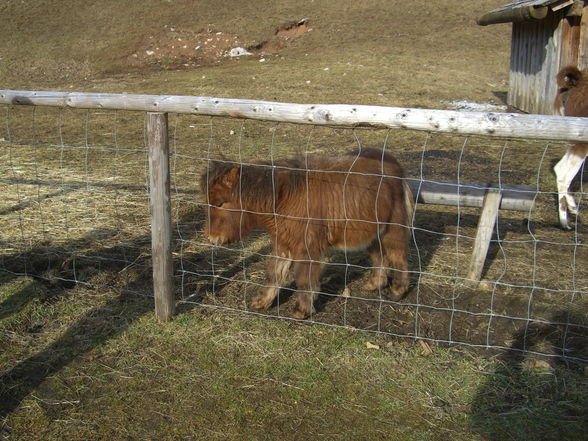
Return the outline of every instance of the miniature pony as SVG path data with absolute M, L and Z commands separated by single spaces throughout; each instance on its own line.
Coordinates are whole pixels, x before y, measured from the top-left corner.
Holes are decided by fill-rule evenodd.
M 267 163 L 241 164 L 227 160 L 210 162 L 208 169 L 201 177 L 201 190 L 206 193 L 206 215 L 205 234 L 213 244 L 227 244 L 242 240 L 255 228 L 265 229 L 272 239 L 273 251 L 266 273 L 267 279 L 265 286 L 252 300 L 250 307 L 261 310 L 271 307 L 292 268 L 297 289 L 297 301 L 292 316 L 304 320 L 314 313 L 313 305 L 320 287 L 321 258 L 327 250 L 335 248 L 349 251 L 366 249 L 370 254 L 373 265 L 370 276 L 364 287 L 369 290 L 384 288 L 388 283 L 387 268 L 392 267 L 394 277 L 391 289 L 393 299 L 401 299 L 409 287 L 408 261 L 409 233 L 413 210 L 413 198 L 400 165 L 391 155 L 381 150 L 364 148 L 336 157 L 311 156 Z

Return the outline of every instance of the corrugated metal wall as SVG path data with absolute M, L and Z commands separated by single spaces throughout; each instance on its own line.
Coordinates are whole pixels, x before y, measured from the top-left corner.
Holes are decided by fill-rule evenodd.
M 547 18 L 541 21 L 517 23 L 513 23 L 512 38 L 510 77 L 508 97 L 508 104 L 529 113 L 553 114 L 553 103 L 557 89 L 555 79 L 559 66 L 561 42 L 559 37 L 561 22 L 561 15 L 549 14 Z

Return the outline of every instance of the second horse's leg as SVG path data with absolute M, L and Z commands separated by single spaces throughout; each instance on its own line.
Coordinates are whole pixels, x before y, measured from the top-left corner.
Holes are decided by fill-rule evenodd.
M 556 175 L 558 191 L 558 208 L 560 225 L 565 229 L 570 229 L 568 221 L 568 210 L 573 214 L 577 214 L 577 207 L 575 202 L 573 196 L 568 193 L 569 188 L 572 181 L 582 166 L 588 149 L 588 143 L 572 144 L 560 161 L 555 165 L 554 170 Z

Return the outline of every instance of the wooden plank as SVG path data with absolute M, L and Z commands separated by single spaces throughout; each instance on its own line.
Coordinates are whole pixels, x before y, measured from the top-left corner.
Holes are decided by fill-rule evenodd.
M 583 12 L 581 17 L 580 28 L 580 33 L 578 55 L 578 68 L 583 69 L 588 68 L 588 3 L 583 8 Z
M 539 91 L 542 102 L 541 113 L 546 114 L 556 114 L 553 104 L 557 90 L 556 75 L 559 69 L 559 63 L 561 47 L 559 42 L 560 38 L 560 32 L 561 22 L 557 24 L 552 23 L 551 31 L 546 48 L 546 59 L 544 63 L 541 89 Z
M 489 12 L 483 15 L 477 19 L 477 24 L 483 26 L 494 24 L 523 22 L 544 19 L 548 13 L 548 7 L 542 6 L 523 6 L 521 7 L 516 7 L 504 9 L 500 8 Z
M 528 25 L 531 30 L 531 35 L 526 35 L 527 39 L 526 43 L 532 48 L 526 55 L 529 64 L 527 72 L 527 84 L 523 85 L 526 101 L 524 111 L 531 113 L 542 113 L 538 110 L 535 96 L 537 89 L 537 76 L 540 71 L 545 49 L 543 43 L 540 39 L 540 33 L 541 23 L 529 23 Z
M 555 12 L 557 11 L 573 4 L 575 0 L 563 0 L 559 3 L 550 5 L 551 10 Z
M 168 126 L 167 113 L 151 112 L 147 114 L 146 127 L 149 152 L 150 194 L 152 245 L 153 282 L 155 302 L 155 310 L 157 319 L 161 322 L 171 320 L 174 312 L 175 302 L 173 288 L 173 265 L 171 249 L 171 234 L 172 230 L 171 217 L 170 186 Z
M 519 78 L 520 74 L 519 61 L 520 60 L 519 53 L 520 40 L 519 36 L 520 30 L 520 25 L 516 23 L 512 24 L 511 45 L 510 68 L 509 79 L 509 83 L 507 95 L 507 104 L 518 109 L 518 99 L 517 95 Z
M 580 25 L 581 17 L 569 17 L 561 20 L 561 39 L 560 43 L 561 51 L 561 57 L 558 66 L 558 70 L 569 65 L 578 66 L 578 61 L 580 38 Z
M 499 190 L 502 194 L 499 208 L 505 210 L 528 211 L 533 208 L 537 191 L 535 187 L 520 185 L 503 185 L 499 187 L 494 184 L 472 183 L 461 182 L 459 185 L 455 182 L 439 181 L 423 181 L 416 179 L 409 179 L 408 184 L 417 203 L 457 206 L 470 207 L 483 207 L 485 196 L 489 189 L 494 190 Z
M 523 91 L 522 85 L 525 83 L 525 65 L 526 59 L 517 55 L 521 54 L 525 47 L 524 42 L 521 35 L 524 30 L 523 25 L 514 23 L 512 27 L 518 29 L 516 41 L 512 41 L 516 46 L 517 56 L 511 55 L 512 58 L 516 60 L 514 68 L 515 78 L 516 79 L 513 85 L 513 91 L 514 97 L 512 105 L 521 110 L 524 106 L 522 102 L 523 98 L 522 90 Z
M 480 280 L 489 247 L 490 241 L 492 237 L 499 209 L 501 197 L 500 191 L 493 189 L 489 189 L 484 198 L 484 202 L 480 216 L 470 265 L 467 278 L 473 280 Z
M 563 24 L 563 13 L 551 14 L 546 21 L 544 31 L 546 33 L 545 37 L 546 45 L 546 56 L 542 68 L 541 85 L 537 90 L 538 94 L 537 99 L 540 104 L 539 113 L 553 115 L 555 112 L 553 105 L 557 91 L 556 76 L 559 69 L 559 60 L 561 56 L 561 28 Z
M 461 112 L 455 111 L 373 106 L 330 104 L 300 104 L 204 97 L 153 95 L 105 94 L 1 90 L 0 95 L 0 104 L 53 106 L 90 109 L 111 109 L 167 112 L 240 118 L 300 124 L 331 126 L 387 128 L 398 128 L 469 135 L 480 135 L 570 141 L 588 141 L 588 118 L 484 112 Z

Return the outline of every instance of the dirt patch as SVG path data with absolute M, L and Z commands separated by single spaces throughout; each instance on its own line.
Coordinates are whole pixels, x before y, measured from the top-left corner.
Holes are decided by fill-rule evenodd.
M 312 29 L 307 19 L 305 18 L 297 22 L 291 22 L 280 25 L 276 30 L 270 39 L 258 45 L 252 49 L 260 55 L 276 55 L 295 40 L 303 36 L 307 32 L 311 31 Z
M 213 65 L 228 59 L 231 49 L 244 47 L 252 56 L 276 56 L 292 42 L 302 36 L 311 29 L 307 19 L 303 19 L 297 22 L 289 22 L 278 26 L 271 38 L 258 44 L 253 44 L 246 42 L 238 35 L 221 31 L 194 32 L 173 27 L 165 26 L 165 32 L 158 36 L 148 36 L 138 50 L 127 56 L 125 62 L 134 67 L 157 66 L 163 68 L 192 68 Z
M 244 44 L 236 35 L 220 31 L 216 32 L 206 32 L 202 33 L 183 30 L 167 26 L 165 34 L 158 36 L 149 36 L 139 49 L 127 57 L 127 62 L 132 66 L 138 67 L 149 66 L 157 66 L 165 68 L 196 67 L 218 63 L 224 58 L 230 49 Z

